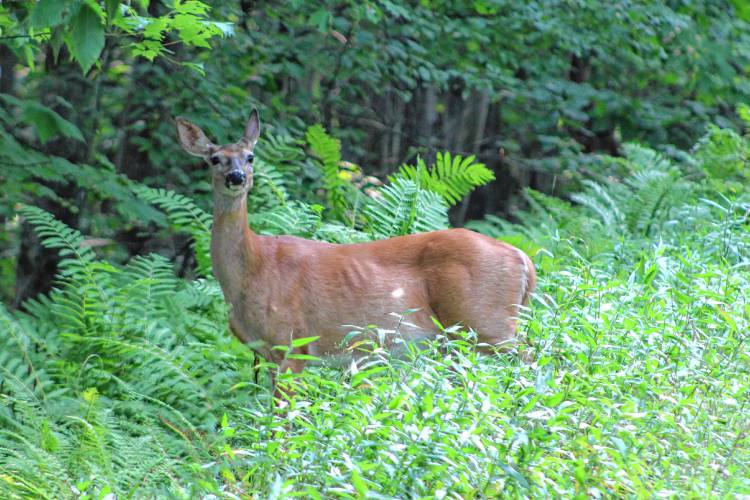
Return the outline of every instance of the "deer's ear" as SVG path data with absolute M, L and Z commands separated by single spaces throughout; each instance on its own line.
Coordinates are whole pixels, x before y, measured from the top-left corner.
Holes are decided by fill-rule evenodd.
M 252 147 L 257 141 L 259 137 L 260 133 L 260 125 L 259 116 L 257 110 L 254 108 L 246 125 L 242 141 L 247 145 Z
M 211 149 L 215 147 L 200 128 L 182 117 L 176 118 L 180 141 L 184 150 L 192 155 L 204 157 L 210 153 Z

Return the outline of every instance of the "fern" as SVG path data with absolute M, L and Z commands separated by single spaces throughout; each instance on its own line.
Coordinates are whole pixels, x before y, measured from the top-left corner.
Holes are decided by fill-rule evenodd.
M 156 189 L 141 185 L 136 185 L 132 188 L 140 198 L 159 207 L 165 211 L 174 230 L 183 232 L 192 236 L 194 244 L 194 250 L 199 271 L 203 276 L 211 275 L 210 242 L 212 222 L 212 217 L 200 208 L 188 197 L 163 189 Z
M 333 213 L 334 217 L 343 218 L 347 210 L 351 205 L 350 201 L 355 191 L 345 175 L 341 175 L 340 167 L 341 159 L 341 146 L 340 141 L 328 135 L 319 123 L 308 128 L 306 134 L 306 139 L 314 155 L 320 160 L 323 184 L 326 190 L 328 204 Z
M 374 238 L 384 238 L 418 232 L 448 228 L 447 205 L 437 193 L 421 189 L 411 180 L 396 178 L 391 185 L 384 186 L 378 190 L 378 194 L 364 207 L 363 214 L 367 220 L 367 229 Z
M 279 135 L 265 134 L 263 141 L 255 150 L 256 157 L 255 170 L 256 176 L 259 169 L 261 176 L 273 177 L 275 185 L 288 192 L 300 184 L 300 173 L 305 155 L 302 146 L 303 142 L 288 135 Z M 267 167 L 273 167 L 274 173 L 267 172 Z M 253 187 L 253 196 L 258 195 Z M 260 161 L 260 168 L 257 167 Z
M 465 158 L 459 155 L 453 156 L 448 152 L 437 154 L 436 163 L 428 168 L 423 160 L 419 158 L 416 166 L 402 165 L 397 173 L 388 179 L 392 182 L 399 178 L 407 179 L 415 182 L 420 188 L 430 190 L 441 195 L 448 204 L 453 205 L 457 204 L 461 199 L 478 186 L 482 186 L 495 179 L 494 173 L 483 164 L 475 161 L 476 157 L 472 155 Z
M 642 146 L 628 144 L 623 148 L 628 156 L 615 159 L 620 170 L 625 171 L 622 179 L 608 178 L 608 182 L 588 180 L 582 181 L 583 190 L 573 194 L 569 197 L 580 206 L 574 206 L 563 200 L 530 190 L 524 194 L 530 209 L 523 215 L 521 224 L 513 224 L 494 216 L 489 216 L 483 221 L 470 222 L 467 226 L 491 236 L 509 241 L 533 254 L 543 247 L 554 253 L 563 252 L 580 252 L 590 255 L 598 255 L 612 247 L 613 242 L 622 240 L 630 234 L 646 237 L 656 231 L 663 231 L 667 225 L 674 225 L 682 212 L 683 203 L 691 196 L 691 184 L 684 180 L 680 171 L 669 159 L 657 152 Z M 584 208 L 592 217 L 580 217 L 580 207 Z M 559 245 L 561 237 L 565 238 L 566 245 Z M 606 157 L 607 162 L 614 160 Z
M 589 180 L 585 180 L 581 183 L 588 188 L 585 192 L 577 193 L 570 196 L 572 200 L 587 208 L 592 212 L 597 215 L 605 227 L 614 234 L 623 232 L 624 227 L 625 217 L 614 198 L 613 197 L 613 188 L 608 189 L 599 183 Z
M 315 239 L 328 242 L 339 243 L 358 243 L 372 240 L 371 236 L 364 232 L 343 224 L 336 222 L 323 222 L 312 237 Z
M 249 211 L 253 212 L 270 209 L 279 205 L 284 205 L 289 198 L 287 187 L 289 180 L 278 170 L 270 164 L 260 160 L 256 160 L 254 164 L 253 187 L 251 196 L 249 197 L 248 206 Z
M 212 304 L 223 300 L 223 296 L 222 291 L 218 282 L 211 278 L 201 278 L 188 283 L 187 286 L 176 295 L 176 299 L 186 307 L 205 308 Z
M 256 159 L 259 159 L 268 164 L 273 165 L 283 173 L 288 182 L 294 183 L 305 155 L 301 147 L 302 142 L 289 135 L 275 135 L 266 133 L 260 146 L 255 149 Z
M 159 318 L 168 319 L 166 312 L 159 306 L 180 288 L 181 284 L 174 275 L 171 263 L 165 257 L 155 254 L 145 257 L 139 256 L 130 261 L 118 276 L 118 281 L 123 282 L 114 300 L 119 306 L 114 309 L 113 314 L 119 314 L 117 321 L 121 328 L 128 328 L 132 329 L 132 325 L 155 321 Z
M 28 395 L 38 401 L 44 400 L 46 396 L 45 387 L 50 386 L 53 382 L 43 368 L 43 364 L 39 358 L 40 353 L 47 354 L 45 342 L 38 336 L 30 332 L 17 320 L 10 315 L 4 307 L 0 306 L 0 329 L 3 333 L 0 338 L 0 384 L 7 389 L 3 392 L 9 393 L 24 392 L 29 391 Z
M 632 172 L 620 182 L 613 181 L 608 184 L 586 180 L 581 183 L 588 189 L 582 192 L 573 194 L 571 198 L 594 213 L 607 231 L 614 235 L 628 232 L 648 235 L 656 228 L 669 219 L 673 210 L 682 204 L 689 191 L 688 185 L 681 177 L 679 170 L 664 156 L 648 148 L 631 144 L 624 148 L 627 155 L 623 163 Z
M 440 195 L 431 191 L 421 190 L 417 192 L 416 207 L 416 215 L 413 221 L 411 232 L 424 232 L 436 230 L 445 229 L 449 227 L 448 212 L 448 208 Z
M 495 215 L 488 215 L 482 220 L 469 221 L 465 227 L 489 236 L 512 244 L 532 256 L 539 254 L 544 249 L 554 251 L 558 243 L 558 223 L 556 219 L 556 210 L 548 210 L 545 197 L 538 201 L 534 198 L 541 194 L 528 189 L 526 196 L 533 210 L 523 214 L 523 221 L 518 225 Z
M 248 209 L 251 214 L 272 211 L 287 204 L 290 198 L 290 191 L 298 186 L 301 161 L 304 157 L 304 153 L 300 147 L 299 141 L 289 136 L 284 135 L 280 136 L 267 135 L 261 144 L 256 150 L 256 159 L 254 163 L 253 186 L 248 202 Z
M 626 212 L 629 230 L 633 232 L 639 232 L 645 236 L 649 235 L 655 227 L 660 225 L 662 221 L 667 220 L 673 208 L 683 203 L 685 194 L 684 186 L 676 177 L 668 172 L 648 170 L 634 173 L 626 182 L 633 196 L 627 206 Z
M 136 258 L 123 268 L 99 262 L 80 234 L 36 207 L 24 207 L 21 212 L 43 237 L 44 244 L 66 255 L 56 291 L 26 303 L 27 313 L 12 314 L 0 307 L 0 475 L 0 496 L 66 497 L 76 490 L 82 495 L 102 496 L 108 491 L 119 496 L 151 496 L 165 488 L 180 489 L 184 477 L 197 478 L 190 464 L 209 462 L 210 443 L 204 442 L 199 429 L 213 429 L 217 421 L 212 403 L 243 381 L 250 380 L 254 356 L 227 336 L 225 307 L 217 283 L 206 279 L 187 284 L 175 277 L 170 262 L 158 255 Z M 247 394 L 237 390 L 224 412 L 248 404 Z M 179 222 L 185 226 L 197 223 L 183 213 Z M 212 473 L 199 471 L 198 476 L 212 481 Z
M 701 137 L 693 149 L 693 154 L 701 167 L 710 177 L 724 180 L 734 178 L 744 180 L 750 179 L 750 144 L 747 138 L 730 129 L 721 128 L 714 125 L 709 125 L 706 134 Z
M 112 267 L 108 264 L 95 262 L 96 256 L 90 248 L 83 245 L 83 235 L 67 226 L 42 209 L 30 206 L 20 206 L 19 211 L 34 228 L 45 247 L 58 250 L 62 258 L 59 267 L 59 275 L 64 285 L 53 307 L 66 331 L 84 333 L 91 331 L 91 325 L 99 317 L 108 317 L 106 312 L 110 307 L 111 300 L 108 288 Z
M 54 218 L 51 214 L 37 207 L 23 205 L 17 210 L 34 228 L 46 248 L 58 250 L 62 258 L 58 266 L 61 276 L 68 277 L 74 277 L 90 279 L 92 275 L 91 270 L 91 265 L 95 258 L 94 252 L 83 244 L 84 239 L 82 235 Z
M 624 155 L 624 163 L 629 169 L 637 171 L 646 170 L 668 171 L 673 169 L 673 165 L 669 158 L 651 148 L 635 143 L 625 143 L 622 148 Z
M 250 223 L 253 228 L 260 233 L 278 235 L 290 235 L 304 237 L 311 237 L 319 229 L 321 222 L 321 218 L 320 213 L 314 210 L 311 206 L 304 203 L 295 201 L 264 212 L 252 214 L 250 216 Z

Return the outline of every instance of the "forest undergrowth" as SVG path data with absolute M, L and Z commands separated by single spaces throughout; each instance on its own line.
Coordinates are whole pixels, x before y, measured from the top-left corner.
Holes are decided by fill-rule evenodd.
M 200 278 L 178 279 L 172 262 L 157 254 L 140 256 L 121 267 L 98 255 L 82 235 L 38 208 L 24 205 L 17 210 L 63 258 L 54 292 L 27 302 L 21 312 L 0 307 L 0 495 L 6 498 L 252 497 L 257 498 L 424 498 L 549 497 L 726 498 L 750 495 L 750 353 L 747 340 L 750 315 L 750 199 L 747 195 L 749 139 L 727 129 L 711 128 L 692 151 L 664 153 L 629 144 L 624 158 L 599 157 L 590 176 L 567 201 L 527 190 L 527 209 L 512 223 L 492 216 L 469 227 L 517 245 L 534 257 L 540 285 L 520 323 L 535 361 L 523 362 L 513 353 L 494 356 L 477 355 L 472 334 L 450 325 L 430 346 L 403 359 L 392 359 L 377 340 L 397 333 L 361 324 L 370 354 L 346 368 L 314 367 L 281 382 L 296 388 L 286 410 L 274 408 L 265 364 L 256 374 L 253 354 L 229 335 L 221 290 L 211 276 L 208 252 L 211 217 L 186 196 L 120 179 L 124 186 L 162 211 L 173 231 L 191 235 Z M 341 162 L 340 145 L 320 127 L 309 128 L 304 141 L 315 157 L 314 190 L 296 183 L 303 164 L 302 142 L 289 137 L 265 137 L 257 147 L 256 186 L 250 197 L 251 225 L 263 234 L 291 234 L 337 242 L 360 241 L 446 227 L 448 209 L 472 189 L 493 179 L 490 171 L 473 159 L 440 154 L 434 165 L 403 166 L 385 185 L 365 186 L 357 167 Z

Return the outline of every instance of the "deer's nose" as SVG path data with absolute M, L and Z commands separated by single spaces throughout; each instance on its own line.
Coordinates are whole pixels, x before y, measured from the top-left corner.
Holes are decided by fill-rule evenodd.
M 226 175 L 225 180 L 226 187 L 229 188 L 229 187 L 243 185 L 246 180 L 246 175 L 243 171 L 239 170 L 232 170 Z

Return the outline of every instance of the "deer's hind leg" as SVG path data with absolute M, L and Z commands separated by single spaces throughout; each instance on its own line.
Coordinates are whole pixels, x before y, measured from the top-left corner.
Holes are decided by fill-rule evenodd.
M 518 286 L 509 288 L 508 283 L 521 282 L 522 276 L 506 276 L 496 281 L 492 286 L 488 286 L 481 290 L 471 289 L 451 304 L 459 303 L 465 304 L 465 308 L 459 311 L 454 308 L 448 316 L 446 326 L 459 322 L 476 333 L 479 351 L 485 354 L 494 354 L 519 349 L 518 322 L 524 300 L 525 288 Z

